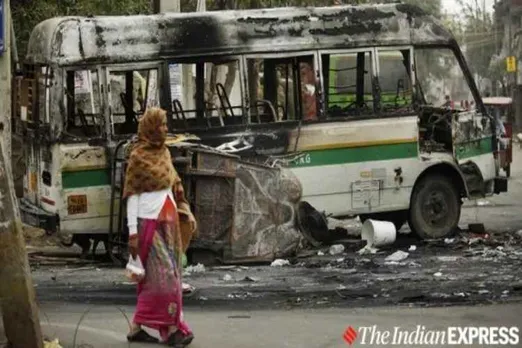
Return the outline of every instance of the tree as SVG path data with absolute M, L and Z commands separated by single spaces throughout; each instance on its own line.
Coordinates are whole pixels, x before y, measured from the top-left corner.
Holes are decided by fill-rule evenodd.
M 39 23 L 47 19 L 57 16 L 67 16 L 116 15 L 146 14 L 151 12 L 150 0 L 62 0 L 58 1 L 40 0 L 11 0 L 11 7 L 14 27 L 17 38 L 18 51 L 22 62 L 26 51 L 29 38 L 32 30 Z
M 465 53 L 472 73 L 475 74 L 479 88 L 481 88 L 482 82 L 485 78 L 497 79 L 499 71 L 494 67 L 490 68 L 491 58 L 496 52 L 496 46 L 495 42 L 496 34 L 495 27 L 492 15 L 484 7 L 484 3 L 480 4 L 478 0 L 470 1 L 457 0 L 462 9 L 463 18 L 460 24 L 461 28 L 459 38 L 465 49 Z

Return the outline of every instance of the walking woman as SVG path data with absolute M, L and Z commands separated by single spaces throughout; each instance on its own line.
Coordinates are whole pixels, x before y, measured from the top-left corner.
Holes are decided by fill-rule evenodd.
M 196 230 L 196 221 L 185 198 L 181 181 L 173 166 L 170 153 L 165 143 L 167 135 L 166 112 L 159 108 L 152 108 L 147 110 L 139 122 L 138 133 L 138 140 L 133 146 L 128 163 L 124 186 L 124 198 L 127 198 L 127 213 L 129 232 L 129 249 L 132 256 L 139 255 L 145 269 L 145 277 L 137 286 L 137 306 L 131 329 L 127 337 L 130 342 L 143 342 L 156 343 L 159 341 L 144 331 L 142 326 L 158 330 L 164 343 L 174 347 L 183 347 L 191 343 L 194 337 L 190 329 L 183 319 L 182 300 L 181 258 Z

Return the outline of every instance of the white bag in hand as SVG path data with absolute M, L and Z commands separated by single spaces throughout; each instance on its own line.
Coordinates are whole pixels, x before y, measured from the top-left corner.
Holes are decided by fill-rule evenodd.
M 126 266 L 126 271 L 125 271 L 127 278 L 134 282 L 139 282 L 144 279 L 145 275 L 145 270 L 141 261 L 140 257 L 138 255 L 135 260 L 131 255 L 128 262 Z

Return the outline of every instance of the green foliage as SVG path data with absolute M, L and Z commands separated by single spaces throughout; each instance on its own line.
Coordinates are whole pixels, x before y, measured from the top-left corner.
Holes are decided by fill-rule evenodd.
M 461 43 L 466 49 L 466 57 L 472 72 L 477 74 L 483 78 L 487 77 L 491 77 L 495 78 L 499 71 L 494 67 L 490 69 L 490 64 L 492 56 L 496 53 L 496 44 L 495 39 L 497 34 L 492 14 L 487 12 L 477 1 L 471 2 L 466 2 L 462 0 L 458 0 L 461 7 L 462 7 L 463 21 L 458 24 L 460 27 L 460 39 Z
M 31 32 L 35 25 L 47 19 L 58 16 L 70 16 L 79 15 L 83 16 L 98 15 L 125 15 L 150 13 L 150 0 L 62 0 L 58 1 L 42 0 L 33 0 L 31 1 L 12 1 L 11 5 L 12 9 L 13 21 L 16 35 L 19 54 L 21 60 L 25 55 L 28 40 Z

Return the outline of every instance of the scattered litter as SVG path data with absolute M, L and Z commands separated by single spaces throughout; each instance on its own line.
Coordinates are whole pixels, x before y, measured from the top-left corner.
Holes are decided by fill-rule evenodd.
M 466 297 L 467 295 L 466 293 L 462 292 L 458 293 L 453 293 L 454 296 L 461 297 Z
M 447 238 L 444 240 L 445 244 L 451 244 L 455 242 L 455 238 Z
M 374 247 L 379 247 L 392 244 L 395 242 L 397 232 L 394 224 L 390 222 L 386 221 L 380 221 L 369 219 L 364 222 L 362 227 L 361 238 L 364 242 L 365 240 L 369 246 Z
M 243 281 L 252 282 L 257 282 L 261 279 L 256 277 L 245 276 L 245 279 L 244 277 Z
M 399 262 L 408 258 L 409 254 L 410 253 L 406 252 L 400 250 L 390 255 L 385 258 L 385 261 L 398 262 Z
M 458 260 L 458 257 L 456 256 L 438 256 L 437 259 L 442 262 L 454 262 Z
M 505 290 L 501 293 L 504 295 L 508 295 L 510 291 L 509 290 Z
M 490 292 L 490 291 L 485 289 L 481 290 L 480 291 L 479 289 L 478 294 L 482 294 L 480 295 L 485 294 L 491 293 Z
M 433 275 L 436 277 L 441 277 L 442 275 L 442 273 L 441 272 L 437 272 Z
M 200 296 L 198 299 L 201 301 L 207 301 L 208 299 L 208 298 L 204 296 Z
M 290 262 L 288 260 L 280 259 L 275 259 L 271 264 L 272 267 L 280 267 L 290 265 Z
M 360 255 L 369 254 L 375 254 L 379 251 L 378 250 L 377 248 L 374 248 L 368 245 L 367 245 L 358 251 L 356 252 Z
M 342 285 L 340 285 L 335 289 L 339 290 L 343 290 L 347 288 L 345 286 L 341 284 Z
M 487 206 L 491 204 L 489 201 L 485 200 L 477 200 L 477 206 Z
M 183 283 L 182 284 L 182 290 L 184 294 L 186 294 L 191 293 L 195 291 L 195 287 L 190 285 L 191 284 Z
M 336 259 L 336 262 L 341 263 L 345 261 L 345 258 L 340 258 Z
M 228 282 L 233 280 L 232 276 L 229 274 L 225 274 L 222 279 L 223 281 Z
M 360 220 L 355 219 L 351 219 L 339 220 L 331 217 L 327 217 L 327 222 L 328 230 L 332 231 L 333 230 L 344 230 L 346 236 L 355 237 L 359 237 L 361 234 L 360 224 Z
M 332 255 L 337 255 L 343 253 L 345 249 L 344 245 L 340 244 L 335 244 L 337 245 L 332 245 L 329 250 L 329 254 Z
M 320 256 L 324 256 L 325 255 L 323 251 L 318 251 L 317 255 Z
M 410 251 L 416 251 L 417 249 L 416 245 L 411 245 L 408 250 L 408 251 L 412 252 Z
M 231 299 L 245 299 L 252 296 L 252 293 L 248 292 L 244 292 L 242 293 L 232 293 L 227 295 L 228 298 Z
M 184 273 L 187 274 L 197 273 L 201 273 L 205 272 L 205 266 L 202 264 L 199 264 L 195 265 L 190 265 L 184 269 Z
M 62 346 L 60 344 L 58 339 L 54 339 L 53 341 L 44 341 L 44 348 L 62 348 Z

